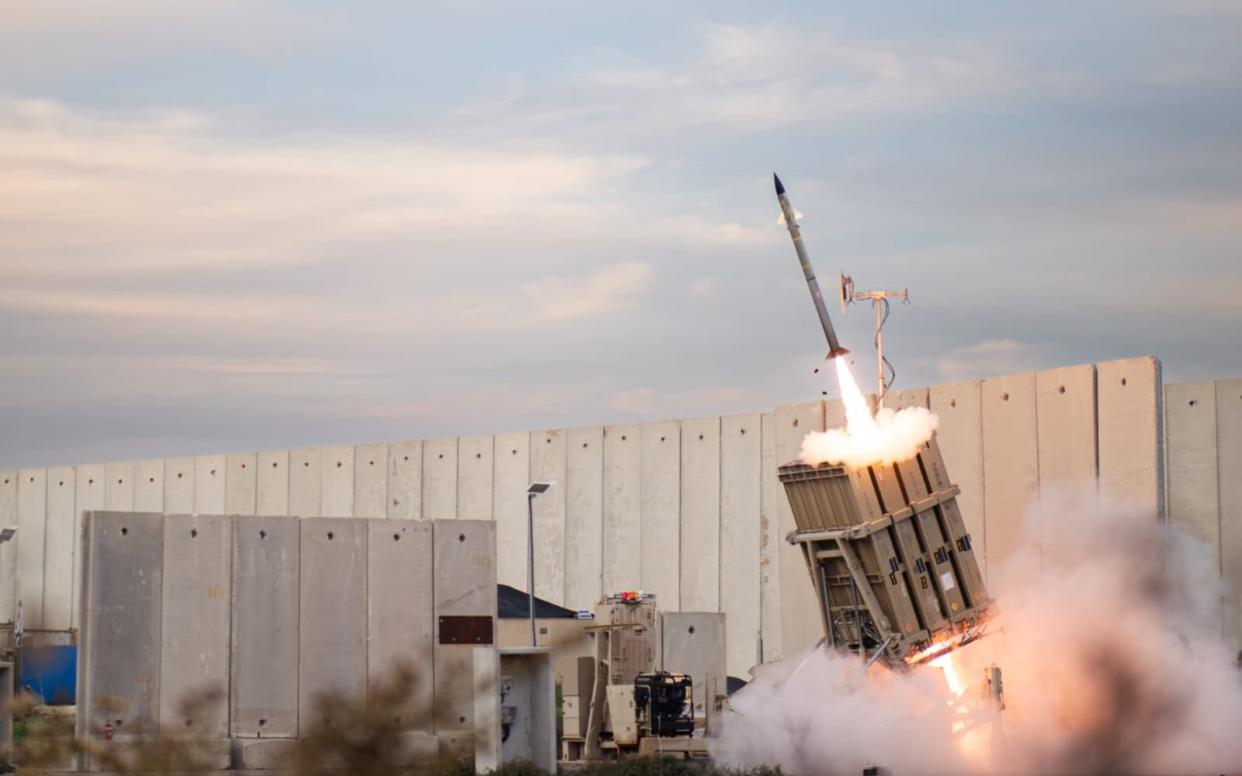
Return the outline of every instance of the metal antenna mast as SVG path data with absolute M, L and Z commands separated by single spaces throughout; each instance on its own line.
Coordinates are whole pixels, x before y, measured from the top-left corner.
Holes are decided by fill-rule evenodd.
M 840 301 L 842 312 L 846 311 L 847 305 L 864 301 L 871 301 L 876 314 L 875 336 L 874 340 L 877 356 L 877 408 L 882 406 L 887 389 L 894 383 L 896 373 L 894 368 L 884 355 L 883 348 L 883 327 L 890 313 L 889 298 L 900 298 L 903 304 L 909 304 L 909 297 L 907 288 L 902 290 L 856 291 L 854 287 L 854 281 L 842 271 L 840 282 Z

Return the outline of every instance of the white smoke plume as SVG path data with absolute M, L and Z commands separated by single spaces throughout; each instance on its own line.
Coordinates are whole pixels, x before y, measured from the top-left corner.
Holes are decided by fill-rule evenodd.
M 885 465 L 913 458 L 938 427 L 938 417 L 922 406 L 897 410 L 882 408 L 875 414 L 873 427 L 861 433 L 852 426 L 807 434 L 803 439 L 799 459 L 804 463 L 812 465 L 827 463 L 858 468 L 877 463 Z
M 857 774 L 867 765 L 885 765 L 895 774 L 961 773 L 1084 774 L 1216 773 L 1242 770 L 1242 677 L 1235 659 L 1238 646 L 1222 639 L 1219 613 L 1221 587 L 1209 549 L 1175 529 L 1158 525 L 1154 516 L 1103 501 L 1092 492 L 1045 497 L 1027 511 L 1021 548 L 1004 563 L 990 558 L 989 588 L 997 612 L 990 635 L 950 654 L 957 674 L 970 686 L 960 700 L 953 700 L 937 667 L 922 666 L 905 675 L 873 667 L 871 676 L 863 676 L 860 658 L 816 652 L 762 668 L 753 682 L 734 697 L 713 754 L 719 763 L 738 766 L 779 765 L 790 774 Z M 987 723 L 956 738 L 952 731 L 964 722 L 957 710 L 961 702 L 984 696 L 983 670 L 994 663 L 1002 669 L 1007 706 L 995 730 Z
M 809 433 L 803 438 L 799 459 L 810 466 L 827 463 L 858 468 L 873 464 L 889 464 L 913 458 L 923 444 L 929 440 L 938 426 L 938 417 L 925 408 L 917 407 L 894 410 L 883 407 L 873 418 L 866 400 L 859 389 L 843 357 L 835 360 L 847 421 L 845 428 Z

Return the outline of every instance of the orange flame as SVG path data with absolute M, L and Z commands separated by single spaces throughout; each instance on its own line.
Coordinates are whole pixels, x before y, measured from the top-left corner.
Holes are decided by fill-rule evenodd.
M 955 697 L 960 697 L 965 692 L 966 688 L 957 673 L 953 665 L 951 653 L 947 653 L 929 662 L 929 665 L 940 668 L 943 672 L 949 689 Z

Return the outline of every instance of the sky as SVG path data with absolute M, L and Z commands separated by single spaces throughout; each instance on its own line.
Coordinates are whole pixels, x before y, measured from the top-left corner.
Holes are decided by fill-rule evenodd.
M 1242 3 L 1223 0 L 1009 3 L 766 3 L 214 2 L 10 0 L 0 16 L 0 468 L 414 438 L 757 411 L 837 391 L 819 367 L 826 347 L 772 191 L 772 171 L 782 174 L 828 298 L 842 269 L 863 289 L 909 289 L 911 305 L 894 307 L 885 338 L 900 388 L 1141 355 L 1159 356 L 1168 382 L 1242 376 Z M 831 310 L 860 377 L 873 372 L 871 309 Z

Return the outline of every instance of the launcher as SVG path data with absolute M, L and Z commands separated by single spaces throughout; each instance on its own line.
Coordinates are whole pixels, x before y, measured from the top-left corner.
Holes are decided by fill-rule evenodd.
M 869 664 L 881 658 L 898 668 L 928 661 L 980 637 L 985 633 L 991 602 L 955 498 L 961 490 L 949 480 L 937 441 L 934 436 L 911 459 L 889 465 L 875 464 L 860 468 L 794 463 L 780 466 L 779 473 L 798 528 L 786 538 L 802 550 L 818 600 L 825 641 L 830 648 L 859 653 Z

